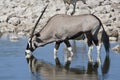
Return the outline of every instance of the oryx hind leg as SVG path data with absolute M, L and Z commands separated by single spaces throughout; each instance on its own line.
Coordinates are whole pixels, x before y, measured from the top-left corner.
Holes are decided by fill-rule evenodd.
M 100 56 L 101 50 L 101 44 L 99 40 L 98 39 L 98 30 L 94 33 L 93 37 L 93 41 L 94 43 L 97 47 L 97 61 L 100 65 L 101 63 L 101 54 Z
M 89 46 L 88 53 L 88 58 L 89 62 L 93 62 L 92 53 L 93 48 L 92 35 L 91 31 L 85 33 L 87 38 L 88 48 Z
M 54 57 L 56 64 L 57 65 L 61 65 L 57 55 L 58 50 L 61 42 L 56 42 L 55 44 L 54 53 Z
M 98 38 L 96 41 L 95 39 L 93 40 L 97 48 L 97 61 L 100 65 L 101 63 L 101 54 L 100 56 L 101 50 L 101 43 L 99 43 Z
M 69 55 L 66 55 L 65 66 L 65 68 L 69 68 L 73 55 L 73 53 L 71 45 L 69 41 L 67 40 L 64 41 L 64 42 L 67 47 L 68 51 L 69 51 Z

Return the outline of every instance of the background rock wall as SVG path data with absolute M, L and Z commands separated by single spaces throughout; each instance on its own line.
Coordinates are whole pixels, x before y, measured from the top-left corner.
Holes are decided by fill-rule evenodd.
M 63 0 L 0 0 L 0 33 L 11 32 L 15 32 L 13 33 L 20 34 L 29 35 L 29 34 L 42 11 L 46 4 L 49 3 L 49 5 L 40 22 L 36 30 L 37 32 L 44 24 L 45 26 L 46 21 L 52 16 L 56 14 L 65 14 L 66 8 L 65 4 L 64 4 Z M 105 28 L 108 32 L 109 36 L 113 36 L 110 38 L 120 39 L 120 0 L 83 0 L 87 3 L 84 3 L 80 0 L 78 0 L 76 6 L 76 11 L 74 15 L 83 14 L 89 14 L 93 13 L 101 19 L 102 23 L 103 23 Z M 70 5 L 69 8 L 70 8 L 67 13 L 68 14 L 70 14 L 71 13 L 73 9 L 73 5 Z

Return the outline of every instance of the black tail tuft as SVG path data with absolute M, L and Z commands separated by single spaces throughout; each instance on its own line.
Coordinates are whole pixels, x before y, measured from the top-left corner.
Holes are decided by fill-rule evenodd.
M 110 46 L 109 37 L 103 28 L 102 36 L 102 40 L 107 54 L 108 53 L 109 53 Z

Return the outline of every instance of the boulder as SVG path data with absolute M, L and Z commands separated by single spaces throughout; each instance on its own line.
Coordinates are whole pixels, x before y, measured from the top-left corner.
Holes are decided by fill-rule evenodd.
M 120 45 L 116 45 L 116 46 L 111 49 L 114 51 L 120 53 Z
M 1 31 L 0 33 L 0 37 L 1 37 L 3 33 Z
M 94 8 L 100 5 L 101 2 L 105 0 L 86 0 L 87 5 L 91 7 L 92 8 Z
M 116 41 L 119 40 L 115 37 L 109 37 L 109 40 L 112 41 Z
M 120 3 L 120 0 L 110 0 L 115 3 Z
M 42 11 L 46 4 L 49 3 L 48 7 L 41 19 L 36 30 L 37 31 L 41 29 L 46 23 L 49 18 L 56 14 L 65 14 L 66 7 L 63 1 L 64 0 L 0 0 L 0 12 L 1 10 L 0 17 L 0 32 L 14 32 L 16 28 L 16 30 L 19 32 L 17 33 L 22 32 L 26 34 L 24 35 L 29 35 L 29 33 L 32 29 Z M 100 18 L 101 22 L 105 25 L 107 25 L 103 27 L 106 29 L 110 27 L 112 28 L 107 32 L 111 38 L 109 39 L 115 40 L 119 36 L 120 38 L 120 0 L 77 0 L 76 8 L 75 11 L 76 11 L 74 15 L 85 14 L 93 14 Z M 70 5 L 69 8 L 68 15 L 70 15 L 73 10 L 73 5 Z
M 118 35 L 118 30 L 112 29 L 111 30 L 107 30 L 107 34 L 111 37 L 116 37 L 117 38 L 119 34 Z
M 13 17 L 9 19 L 8 22 L 10 24 L 15 25 L 13 26 L 18 26 L 21 22 L 19 18 L 15 17 Z

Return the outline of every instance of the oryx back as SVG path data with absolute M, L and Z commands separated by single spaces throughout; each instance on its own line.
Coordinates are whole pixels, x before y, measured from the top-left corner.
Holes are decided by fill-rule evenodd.
M 100 27 L 100 23 L 99 22 L 94 16 L 86 14 L 82 15 L 72 16 L 61 14 L 63 15 L 59 14 L 61 15 L 56 15 L 51 18 L 48 22 L 45 27 L 41 32 L 40 35 L 41 35 L 41 39 L 45 40 L 50 39 L 57 41 L 58 40 L 65 40 L 66 38 L 70 38 L 78 34 L 89 31 L 96 30 L 97 28 L 95 27 Z M 78 36 L 80 36 L 79 34 Z

